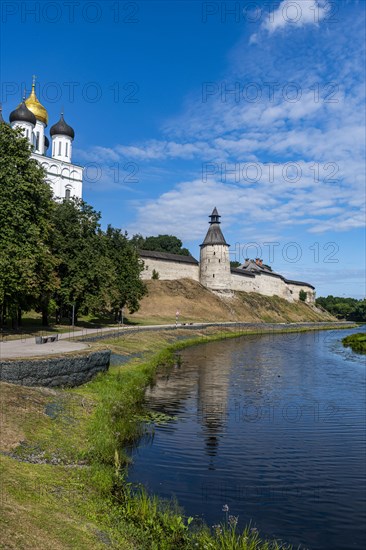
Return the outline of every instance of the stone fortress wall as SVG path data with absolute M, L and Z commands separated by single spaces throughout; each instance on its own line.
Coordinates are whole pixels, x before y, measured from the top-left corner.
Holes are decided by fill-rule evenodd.
M 207 288 L 215 292 L 222 291 L 226 292 L 231 291 L 254 292 L 267 296 L 278 296 L 291 302 L 300 300 L 300 290 L 306 291 L 306 303 L 315 303 L 315 289 L 310 283 L 288 280 L 280 274 L 273 272 L 258 259 L 249 261 L 239 268 L 230 268 L 229 246 L 226 242 L 220 228 L 219 214 L 215 208 L 211 215 L 210 227 L 204 241 L 201 246 L 200 263 L 191 256 L 182 256 L 160 252 L 140 251 L 140 257 L 144 262 L 145 268 L 141 275 L 143 280 L 152 279 L 154 269 L 160 280 L 175 280 L 187 278 L 197 281 Z
M 186 263 L 172 259 L 167 260 L 154 258 L 155 257 L 141 256 L 141 258 L 144 262 L 144 270 L 141 274 L 141 278 L 144 280 L 152 279 L 154 269 L 158 274 L 160 280 L 175 280 L 184 278 L 188 278 L 199 282 L 199 266 L 198 262 L 194 263 Z

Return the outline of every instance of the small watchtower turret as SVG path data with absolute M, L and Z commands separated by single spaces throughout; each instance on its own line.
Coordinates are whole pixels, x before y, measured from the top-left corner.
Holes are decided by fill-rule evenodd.
M 202 285 L 213 290 L 229 290 L 231 286 L 231 278 L 229 254 L 229 246 L 226 242 L 220 226 L 220 216 L 215 206 L 210 217 L 210 225 L 205 238 L 203 242 L 200 246 L 200 281 Z

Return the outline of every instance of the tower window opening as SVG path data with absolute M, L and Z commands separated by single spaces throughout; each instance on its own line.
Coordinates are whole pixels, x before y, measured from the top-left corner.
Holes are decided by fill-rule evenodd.
M 68 156 L 68 143 L 66 143 L 65 146 L 65 155 Z
M 68 200 L 71 198 L 71 190 L 68 188 L 66 188 L 65 193 L 65 199 Z
M 60 157 L 61 153 L 61 142 L 59 142 L 59 147 L 58 154 Z
M 38 152 L 39 148 L 40 134 L 38 131 L 36 134 L 36 149 Z
M 215 274 L 213 274 L 213 278 L 215 278 Z
M 213 254 L 215 257 L 216 252 L 214 252 Z
M 53 143 L 53 156 L 55 156 L 55 143 Z
M 219 263 L 221 263 L 221 259 L 219 259 Z

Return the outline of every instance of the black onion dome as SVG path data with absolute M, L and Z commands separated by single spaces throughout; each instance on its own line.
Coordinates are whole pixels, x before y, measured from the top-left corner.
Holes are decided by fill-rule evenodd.
M 37 120 L 34 114 L 30 111 L 26 105 L 24 99 L 21 104 L 13 111 L 10 114 L 10 115 L 9 119 L 11 123 L 16 122 L 26 122 L 31 123 L 34 127 L 36 124 Z
M 49 145 L 50 144 L 48 139 L 47 136 L 44 136 L 44 143 L 45 149 L 48 149 Z
M 75 134 L 73 128 L 66 123 L 64 119 L 63 114 L 61 114 L 60 120 L 50 128 L 50 134 L 51 136 L 58 135 L 64 135 L 68 136 L 72 139 L 74 139 Z

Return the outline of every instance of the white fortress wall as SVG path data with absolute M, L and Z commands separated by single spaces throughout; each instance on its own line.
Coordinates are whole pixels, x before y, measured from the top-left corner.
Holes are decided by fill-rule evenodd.
M 306 302 L 307 303 L 315 303 L 315 299 L 316 295 L 315 290 L 312 286 L 305 283 L 297 282 L 299 283 L 293 282 L 287 282 L 287 286 L 288 286 L 290 291 L 292 291 L 292 296 L 295 301 L 297 301 L 300 299 L 299 296 L 300 291 L 302 290 L 307 293 Z
M 231 274 L 231 290 L 235 291 L 254 292 L 259 292 L 259 290 L 257 282 L 256 277 L 251 277 L 237 273 L 233 272 Z
M 141 273 L 141 278 L 144 280 L 152 279 L 153 269 L 159 274 L 159 280 L 175 280 L 185 278 L 189 278 L 199 282 L 199 268 L 198 264 L 179 262 L 170 261 L 153 258 L 142 257 L 145 268 Z
M 268 274 L 263 272 L 256 276 L 256 280 L 257 278 L 259 288 L 258 292 L 262 294 L 267 296 L 271 296 L 276 295 L 287 300 L 292 301 L 292 296 L 287 285 L 281 277 Z

